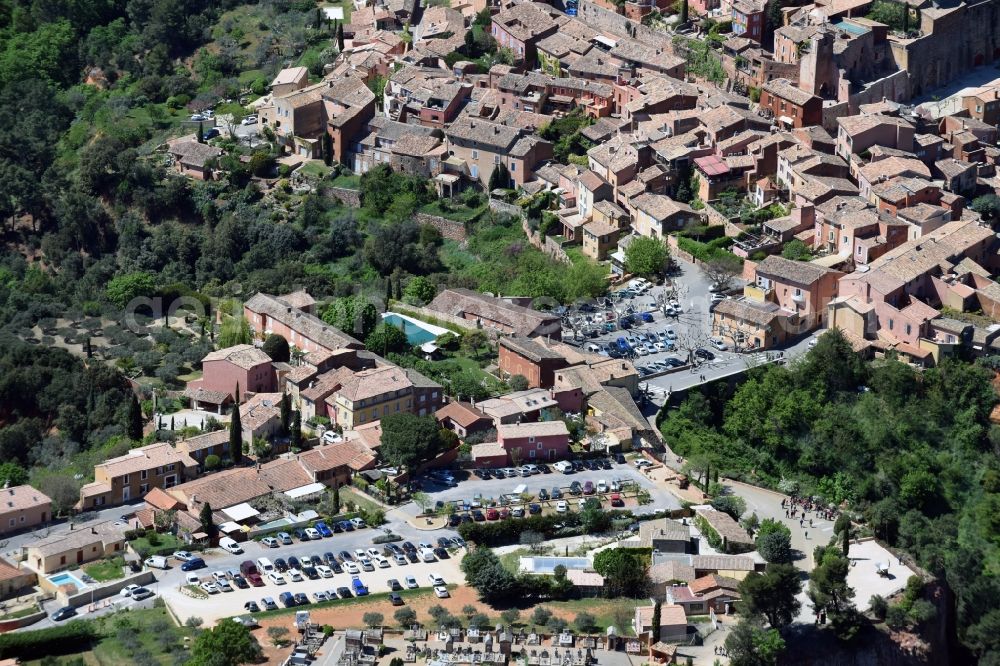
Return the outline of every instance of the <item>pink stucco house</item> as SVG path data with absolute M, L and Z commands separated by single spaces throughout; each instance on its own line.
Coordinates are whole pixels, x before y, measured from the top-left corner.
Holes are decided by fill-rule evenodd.
M 188 383 L 185 395 L 200 403 L 220 406 L 236 397 L 237 387 L 241 397 L 247 392 L 259 393 L 276 391 L 276 373 L 271 359 L 267 354 L 251 345 L 243 344 L 211 352 L 202 359 L 203 378 Z
M 569 433 L 564 421 L 545 421 L 541 422 L 499 425 L 497 429 L 497 443 L 505 450 L 509 462 L 517 461 L 521 463 L 555 461 L 566 457 L 569 451 Z

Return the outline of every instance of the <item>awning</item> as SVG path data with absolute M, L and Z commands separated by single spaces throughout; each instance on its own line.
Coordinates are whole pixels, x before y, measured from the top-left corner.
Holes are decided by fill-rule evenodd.
M 326 486 L 322 483 L 313 483 L 301 487 L 292 489 L 283 493 L 288 497 L 292 499 L 298 499 L 306 496 L 324 492 Z
M 235 532 L 239 532 L 242 528 L 238 523 L 230 521 L 231 522 L 226 522 L 218 526 L 218 528 L 222 533 L 226 534 L 230 534 Z
M 250 519 L 258 516 L 260 513 L 247 503 L 241 503 L 222 510 L 222 513 L 226 514 L 233 521 L 240 521 Z

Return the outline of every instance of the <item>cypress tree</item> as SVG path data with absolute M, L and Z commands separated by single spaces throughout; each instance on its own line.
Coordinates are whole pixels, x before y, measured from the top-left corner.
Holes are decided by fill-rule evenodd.
M 291 423 L 290 444 L 292 448 L 300 449 L 302 445 L 301 418 L 301 414 L 299 410 L 295 410 L 292 412 Z
M 654 643 L 660 640 L 661 609 L 661 604 L 658 600 L 654 606 L 652 621 L 651 638 Z
M 197 142 L 200 143 L 204 143 L 204 138 L 203 123 L 199 122 L 196 134 Z
M 688 0 L 681 0 L 680 21 L 681 26 L 682 25 L 688 22 Z
M 287 394 L 283 394 L 280 404 L 280 416 L 282 432 L 288 434 L 291 422 L 291 411 L 290 396 Z
M 130 439 L 137 441 L 142 440 L 143 434 L 143 418 L 140 404 L 137 397 L 133 393 L 129 408 L 127 430 L 127 434 Z
M 337 35 L 338 49 L 343 52 L 344 49 L 344 34 L 343 25 L 344 24 L 340 23 L 337 28 Z
M 239 408 L 239 399 L 234 405 L 233 412 L 230 424 L 229 441 L 230 456 L 235 464 L 239 464 L 242 459 L 242 446 L 243 442 L 241 420 Z M 239 386 L 237 383 L 236 394 L 239 395 Z
M 323 134 L 321 143 L 323 160 L 326 166 L 331 166 L 333 161 L 333 150 L 331 136 L 325 132 Z
M 215 526 L 214 525 L 212 509 L 210 503 L 205 503 L 200 512 L 200 523 L 203 530 L 208 536 L 210 540 L 214 535 Z
M 339 514 L 340 512 L 341 505 L 339 489 L 339 483 L 334 486 L 333 501 L 334 514 Z
M 844 556 L 847 557 L 849 553 L 851 533 L 849 524 L 848 527 L 842 531 L 842 551 Z

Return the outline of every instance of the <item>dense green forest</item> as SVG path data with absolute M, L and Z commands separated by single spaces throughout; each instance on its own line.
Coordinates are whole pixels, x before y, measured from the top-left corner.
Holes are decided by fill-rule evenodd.
M 991 382 L 995 373 L 984 364 L 947 361 L 922 373 L 896 360 L 862 363 L 839 332 L 831 331 L 801 360 L 787 367 L 778 365 L 752 370 L 749 379 L 732 392 L 720 387 L 720 393 L 693 393 L 661 422 L 661 431 L 672 450 L 689 458 L 695 471 L 710 466 L 727 476 L 806 495 L 816 495 L 851 508 L 875 536 L 914 555 L 922 566 L 947 581 L 954 593 L 959 640 L 985 664 L 995 664 L 1000 656 L 1000 615 L 995 602 L 1000 596 L 1000 428 L 988 422 L 997 397 Z

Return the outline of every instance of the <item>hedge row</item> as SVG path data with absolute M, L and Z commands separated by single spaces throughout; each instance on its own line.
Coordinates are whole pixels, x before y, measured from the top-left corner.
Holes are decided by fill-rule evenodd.
M 33 631 L 7 633 L 0 635 L 0 658 L 38 659 L 52 654 L 75 653 L 83 651 L 98 636 L 92 622 L 74 620 L 64 625 Z

